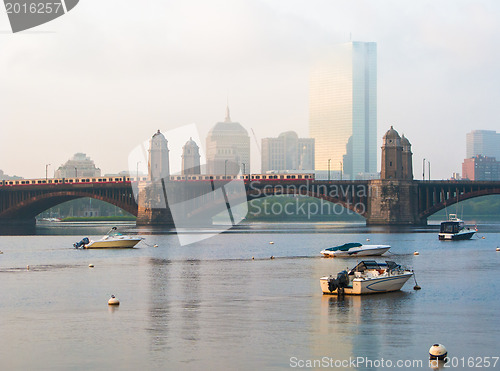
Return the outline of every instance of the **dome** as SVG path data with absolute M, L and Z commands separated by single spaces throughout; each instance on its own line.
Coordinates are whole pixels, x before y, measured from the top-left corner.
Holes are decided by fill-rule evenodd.
M 194 140 L 193 141 L 191 136 L 190 138 L 185 144 L 183 148 L 194 148 L 198 149 L 199 147 Z
M 392 125 L 391 127 L 386 133 L 383 138 L 386 139 L 393 139 L 391 140 L 401 139 L 401 138 L 396 130 L 395 131 Z
M 404 136 L 404 133 L 401 138 L 401 145 L 405 147 L 410 147 L 411 145 L 411 144 L 408 139 Z
M 166 140 L 166 139 L 162 133 L 161 133 L 159 129 L 158 129 L 157 133 L 156 133 L 151 137 L 156 140 L 157 140 L 161 139 Z

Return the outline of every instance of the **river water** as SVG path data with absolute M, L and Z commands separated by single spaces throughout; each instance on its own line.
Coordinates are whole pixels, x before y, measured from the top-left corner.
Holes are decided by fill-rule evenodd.
M 500 357 L 500 308 L 498 295 L 500 290 L 500 224 L 479 225 L 479 237 L 470 241 L 444 242 L 437 239 L 437 226 L 417 228 L 372 228 L 359 224 L 265 224 L 243 226 L 187 246 L 180 246 L 178 237 L 170 231 L 122 226 L 123 231 L 144 236 L 146 240 L 133 249 L 107 250 L 76 250 L 71 245 L 85 236 L 98 237 L 110 229 L 107 225 L 39 226 L 33 235 L 0 235 L 0 370 L 103 370 L 107 369 L 230 370 L 270 370 L 330 366 L 334 369 L 386 369 L 388 360 L 395 369 L 397 361 L 420 361 L 423 365 L 406 363 L 404 369 L 429 369 L 427 352 L 433 343 L 445 344 L 458 369 L 467 369 L 467 357 L 475 357 L 473 362 L 484 362 L 483 357 Z M 323 248 L 348 242 L 367 242 L 375 244 L 389 244 L 393 246 L 386 259 L 413 268 L 422 291 L 413 291 L 414 281 L 408 281 L 401 292 L 343 299 L 322 295 L 318 278 L 355 265 L 358 259 L 324 259 L 317 253 Z M 119 307 L 108 307 L 107 302 L 112 293 L 122 302 Z M 345 363 L 354 357 L 360 361 L 356 365 Z

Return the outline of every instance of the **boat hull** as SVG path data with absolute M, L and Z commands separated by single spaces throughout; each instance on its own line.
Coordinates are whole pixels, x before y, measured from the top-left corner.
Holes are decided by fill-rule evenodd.
M 471 231 L 469 232 L 452 234 L 450 233 L 440 233 L 439 236 L 439 240 L 467 240 L 471 239 L 476 232 L 475 231 Z
M 344 288 L 344 294 L 349 295 L 360 295 L 382 293 L 391 292 L 400 290 L 409 278 L 413 276 L 413 272 L 409 272 L 396 275 L 365 279 L 358 278 L 354 278 L 351 282 L 349 287 Z M 322 277 L 320 280 L 321 288 L 324 295 L 338 295 L 337 290 L 330 292 L 328 286 L 328 281 L 329 277 Z
M 142 239 L 143 238 L 134 238 L 132 239 L 124 239 L 109 241 L 111 240 L 98 241 L 94 241 L 89 244 L 85 246 L 85 249 L 89 249 L 112 248 L 132 248 L 139 243 Z
M 325 257 L 338 257 L 361 256 L 378 256 L 383 254 L 389 250 L 392 246 L 382 246 L 374 248 L 353 248 L 348 251 L 332 251 L 324 250 L 320 253 Z

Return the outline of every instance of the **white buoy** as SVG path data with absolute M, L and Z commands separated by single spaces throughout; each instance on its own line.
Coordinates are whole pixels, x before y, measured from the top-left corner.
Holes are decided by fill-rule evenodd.
M 153 247 L 158 247 L 158 245 L 156 244 L 154 244 Z
M 269 244 L 274 244 L 274 242 L 272 241 L 270 241 Z
M 254 257 L 252 255 L 252 260 L 254 260 Z
M 111 297 L 108 301 L 108 305 L 119 305 L 120 303 L 118 299 L 113 295 L 111 295 Z
M 1 252 L 0 250 L 0 254 L 3 254 L 2 250 Z
M 498 247 L 497 246 L 496 251 L 500 251 L 500 247 Z
M 415 256 L 420 254 L 419 253 L 418 251 L 417 251 L 416 251 L 413 253 Z
M 447 356 L 447 351 L 443 344 L 433 344 L 429 350 L 430 361 L 431 360 L 444 360 Z
M 27 264 L 27 270 L 31 269 L 30 268 L 29 264 L 28 266 Z
M 368 239 L 367 237 L 366 241 L 370 241 L 369 237 Z
M 94 268 L 94 264 L 89 264 L 89 268 Z

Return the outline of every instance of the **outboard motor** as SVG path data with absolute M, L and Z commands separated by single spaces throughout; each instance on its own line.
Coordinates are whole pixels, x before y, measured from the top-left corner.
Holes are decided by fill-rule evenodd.
M 338 273 L 337 278 L 338 286 L 342 288 L 344 288 L 348 286 L 349 284 L 349 279 L 347 271 L 346 272 L 345 270 Z
M 331 275 L 328 279 L 328 288 L 330 292 L 332 292 L 336 290 L 339 286 L 338 285 L 337 279 L 336 279 L 332 276 Z
M 83 246 L 89 244 L 90 240 L 86 237 L 84 238 L 79 242 L 73 244 L 74 247 L 76 248 L 85 247 Z

